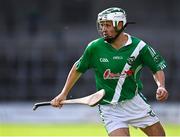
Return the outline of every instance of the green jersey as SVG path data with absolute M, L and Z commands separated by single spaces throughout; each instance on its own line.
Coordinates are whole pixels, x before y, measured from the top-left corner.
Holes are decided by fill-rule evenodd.
M 124 46 L 118 50 L 114 48 L 108 43 L 105 42 L 103 38 L 100 38 L 91 42 L 87 47 L 80 59 L 76 63 L 77 71 L 83 73 L 87 70 L 91 68 L 94 70 L 95 74 L 96 86 L 97 90 L 104 89 L 106 93 L 103 99 L 100 104 L 116 103 L 124 100 L 131 99 L 139 92 L 141 91 L 143 87 L 142 83 L 140 79 L 140 72 L 144 66 L 148 66 L 153 73 L 155 73 L 159 70 L 165 69 L 166 65 L 164 60 L 153 48 L 148 45 L 143 41 L 137 38 L 131 36 L 127 34 L 128 40 Z

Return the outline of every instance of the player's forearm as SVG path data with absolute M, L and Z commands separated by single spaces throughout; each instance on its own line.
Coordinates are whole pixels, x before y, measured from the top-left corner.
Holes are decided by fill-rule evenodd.
M 75 64 L 74 64 L 70 71 L 65 84 L 61 94 L 63 94 L 67 96 L 67 95 L 70 91 L 72 87 L 73 87 L 76 82 L 80 77 L 82 73 L 81 73 L 77 71 L 76 72 L 76 68 Z
M 161 70 L 159 71 L 157 71 L 153 76 L 156 83 L 158 87 L 162 87 L 165 88 L 165 76 L 163 71 Z

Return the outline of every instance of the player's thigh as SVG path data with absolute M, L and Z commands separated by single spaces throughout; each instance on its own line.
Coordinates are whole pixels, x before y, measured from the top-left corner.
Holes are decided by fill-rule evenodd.
M 165 132 L 164 129 L 160 123 L 161 122 L 158 122 L 154 124 L 145 128 L 140 128 L 146 135 L 151 136 L 165 136 Z
M 129 128 L 121 128 L 117 129 L 113 131 L 110 133 L 109 134 L 110 137 L 115 136 L 130 136 L 129 132 Z

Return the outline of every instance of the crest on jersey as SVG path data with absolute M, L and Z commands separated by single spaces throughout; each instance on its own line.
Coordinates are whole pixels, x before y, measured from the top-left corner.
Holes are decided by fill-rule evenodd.
M 127 63 L 131 66 L 132 66 L 135 60 L 135 58 L 136 57 L 132 56 L 127 59 Z

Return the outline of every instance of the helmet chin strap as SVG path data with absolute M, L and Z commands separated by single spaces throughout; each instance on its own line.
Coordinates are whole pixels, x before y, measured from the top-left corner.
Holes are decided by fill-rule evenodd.
M 110 43 L 110 44 L 114 42 L 117 38 L 124 30 L 127 26 L 129 24 L 135 24 L 135 22 L 127 22 L 120 30 L 116 30 L 117 34 L 115 37 L 109 37 L 111 38 L 105 37 L 104 36 L 104 40 L 109 43 Z

